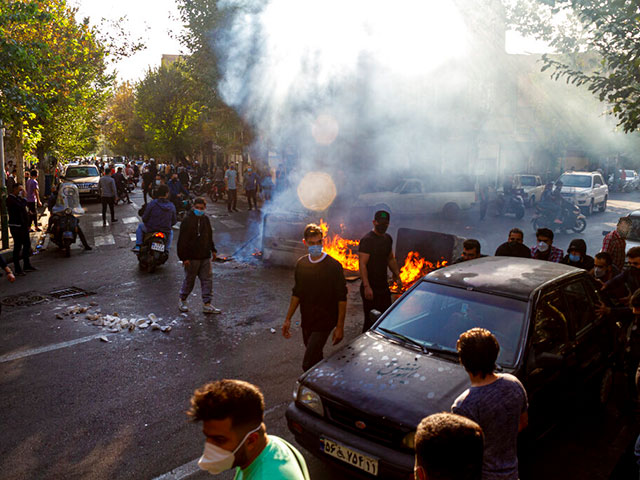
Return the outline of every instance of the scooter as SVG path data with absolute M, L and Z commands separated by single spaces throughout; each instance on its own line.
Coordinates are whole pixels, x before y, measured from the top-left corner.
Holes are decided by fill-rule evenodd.
M 168 236 L 162 232 L 149 232 L 144 235 L 143 239 L 143 243 L 137 253 L 140 269 L 152 273 L 155 271 L 156 267 L 165 263 L 168 259 L 168 250 L 169 246 L 167 244 Z
M 49 230 L 51 239 L 58 247 L 64 251 L 65 257 L 70 257 L 70 246 L 75 243 L 77 238 L 77 230 L 79 221 L 73 214 L 71 208 L 67 208 L 62 212 L 53 214 Z
M 521 190 L 516 190 L 508 195 L 502 194 L 496 198 L 496 211 L 498 215 L 510 214 L 514 214 L 517 219 L 523 218 L 525 213 L 525 206 Z
M 224 181 L 220 181 L 216 182 L 213 182 L 208 193 L 211 201 L 215 203 L 219 199 L 224 200 L 224 196 L 226 188 Z
M 564 209 L 562 223 L 556 223 L 555 215 L 549 210 L 536 205 L 536 211 L 533 216 L 531 221 L 534 231 L 536 231 L 540 228 L 548 228 L 557 231 L 563 231 L 571 229 L 576 233 L 584 231 L 587 225 L 586 218 L 581 212 L 578 206 L 572 205 Z

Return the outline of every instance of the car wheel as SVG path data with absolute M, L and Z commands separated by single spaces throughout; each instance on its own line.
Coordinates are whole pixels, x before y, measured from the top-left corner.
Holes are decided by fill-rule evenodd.
M 585 212 L 585 215 L 590 216 L 593 214 L 594 206 L 594 200 L 592 199 L 590 203 Z
M 607 205 L 608 196 L 605 196 L 604 200 L 603 201 L 599 206 L 599 209 L 598 207 L 599 212 L 605 212 Z
M 447 203 L 443 208 L 442 212 L 444 217 L 448 219 L 452 219 L 457 218 L 460 212 L 460 208 L 456 203 L 450 202 L 452 203 Z
M 521 219 L 524 217 L 525 213 L 525 209 L 523 205 L 519 205 L 516 209 L 515 211 L 515 215 L 517 219 Z

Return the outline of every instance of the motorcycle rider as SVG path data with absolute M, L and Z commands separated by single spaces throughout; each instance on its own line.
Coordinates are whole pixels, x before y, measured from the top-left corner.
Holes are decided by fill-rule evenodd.
M 122 171 L 122 167 L 118 167 L 117 172 L 111 176 L 115 181 L 118 194 L 117 193 L 118 200 L 122 199 L 124 203 L 125 197 L 128 204 L 132 203 L 129 197 L 128 192 L 126 187 L 127 181 Z
M 160 231 L 167 236 L 167 242 L 166 247 L 168 252 L 172 243 L 173 235 L 172 227 L 177 223 L 177 216 L 175 206 L 169 200 L 169 189 L 167 185 L 161 185 L 156 189 L 157 197 L 145 206 L 142 216 L 143 223 L 140 223 L 136 231 L 136 244 L 132 251 L 139 253 L 143 242 L 143 238 L 145 233 Z
M 175 206 L 177 211 L 180 210 L 180 202 L 181 196 L 188 198 L 190 194 L 188 192 L 179 179 L 178 173 L 173 173 L 167 185 L 169 189 L 169 199 Z

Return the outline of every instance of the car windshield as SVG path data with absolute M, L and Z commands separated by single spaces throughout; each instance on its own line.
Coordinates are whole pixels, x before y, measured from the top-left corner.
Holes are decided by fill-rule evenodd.
M 627 177 L 631 177 L 635 176 L 635 172 L 632 170 L 625 170 L 625 173 Z
M 423 281 L 409 294 L 400 301 L 382 320 L 375 328 L 396 333 L 422 345 L 429 351 L 449 353 L 457 356 L 456 343 L 460 334 L 474 327 L 486 328 L 496 336 L 500 345 L 500 352 L 497 362 L 500 366 L 513 367 L 516 361 L 525 320 L 526 302 L 496 295 L 441 285 Z
M 536 184 L 535 177 L 529 176 L 521 176 L 520 178 L 520 182 L 522 186 L 536 186 Z
M 568 187 L 591 188 L 591 176 L 587 175 L 562 175 L 559 180 L 563 182 L 563 186 Z
M 66 169 L 65 176 L 67 178 L 79 178 L 86 177 L 99 176 L 97 168 L 92 166 L 85 167 L 70 167 Z

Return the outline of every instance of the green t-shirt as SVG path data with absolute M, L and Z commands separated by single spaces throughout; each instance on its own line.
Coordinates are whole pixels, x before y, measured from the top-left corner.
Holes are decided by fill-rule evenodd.
M 244 470 L 237 467 L 234 480 L 309 480 L 309 474 L 303 457 L 294 447 L 284 440 L 276 436 L 269 435 L 267 445 L 257 458 Z

